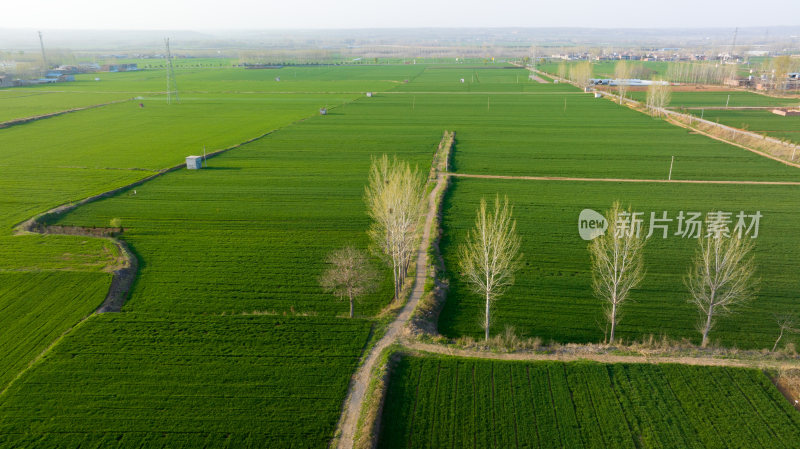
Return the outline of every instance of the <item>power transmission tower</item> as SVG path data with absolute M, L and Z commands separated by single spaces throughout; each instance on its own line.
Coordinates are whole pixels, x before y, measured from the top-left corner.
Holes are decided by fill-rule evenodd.
M 38 33 L 39 38 L 43 62 L 43 69 L 44 75 L 46 75 L 49 68 L 46 57 L 43 41 L 42 33 L 40 30 Z
M 175 98 L 175 102 L 179 103 L 178 89 L 176 83 L 172 57 L 170 49 L 169 38 L 165 38 L 166 54 L 166 70 L 167 92 L 167 104 L 171 104 L 173 93 Z
M 738 27 L 736 27 L 735 30 L 733 37 L 733 39 L 729 56 L 730 59 L 733 59 L 734 55 L 735 48 L 738 31 Z

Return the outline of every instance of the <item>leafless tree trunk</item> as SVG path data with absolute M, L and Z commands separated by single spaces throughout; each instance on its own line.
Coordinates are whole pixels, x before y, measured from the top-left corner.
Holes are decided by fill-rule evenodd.
M 747 237 L 741 238 L 736 235 L 709 234 L 698 239 L 699 244 L 692 267 L 684 281 L 691 295 L 689 302 L 695 305 L 701 313 L 702 318 L 698 325 L 698 330 L 702 335 L 701 347 L 706 347 L 709 340 L 708 336 L 714 324 L 715 318 L 731 313 L 731 309 L 754 297 L 757 280 L 753 278 L 755 267 L 753 259 L 749 254 L 753 246 L 753 241 Z
M 576 64 L 573 64 L 570 68 L 570 76 L 573 82 L 574 82 L 582 88 L 585 88 L 589 86 L 589 81 L 592 75 L 592 66 L 590 61 L 583 61 Z
M 557 74 L 560 79 L 566 79 L 568 72 L 567 66 L 566 62 L 561 61 L 557 67 Z
M 778 337 L 776 340 L 772 349 L 772 352 L 775 352 L 777 348 L 780 341 L 785 333 L 800 333 L 800 328 L 795 327 L 797 321 L 795 316 L 791 314 L 779 314 L 774 317 L 779 327 L 780 332 Z
M 654 80 L 652 84 L 648 86 L 647 95 L 647 106 L 652 112 L 654 114 L 661 116 L 663 108 L 665 108 L 669 103 L 671 99 L 671 88 L 669 84 L 664 81 L 658 80 Z
M 378 275 L 369 262 L 365 254 L 353 247 L 349 246 L 335 251 L 330 254 L 327 261 L 329 267 L 318 280 L 324 290 L 333 294 L 340 299 L 347 297 L 349 301 L 349 317 L 354 318 L 354 300 L 375 290 L 377 286 Z
M 617 201 L 606 213 L 608 228 L 605 234 L 597 236 L 590 242 L 589 247 L 592 262 L 593 284 L 593 290 L 598 298 L 606 303 L 605 314 L 610 326 L 609 344 L 615 341 L 615 330 L 620 318 L 620 309 L 628 299 L 630 291 L 638 285 L 644 278 L 643 258 L 642 252 L 645 242 L 630 210 L 623 210 Z
M 365 190 L 365 200 L 372 223 L 368 233 L 378 251 L 385 256 L 392 268 L 394 280 L 395 300 L 399 299 L 399 295 L 414 253 L 417 227 L 424 210 L 424 178 L 417 168 L 412 170 L 408 163 L 389 158 L 385 155 L 373 160 L 368 184 Z
M 620 100 L 620 104 L 622 104 L 626 94 L 627 90 L 627 82 L 630 77 L 630 68 L 628 64 L 625 60 L 621 60 L 616 63 L 615 68 L 615 74 L 614 74 L 618 89 L 618 92 Z
M 459 247 L 459 260 L 460 270 L 475 292 L 485 299 L 484 321 L 485 341 L 489 339 L 491 320 L 491 304 L 501 296 L 514 282 L 514 275 L 520 265 L 521 254 L 520 249 L 521 241 L 516 232 L 516 222 L 512 219 L 513 207 L 509 205 L 508 198 L 502 202 L 496 197 L 493 213 L 488 211 L 485 199 L 481 199 L 474 228 L 469 232 L 466 242 Z

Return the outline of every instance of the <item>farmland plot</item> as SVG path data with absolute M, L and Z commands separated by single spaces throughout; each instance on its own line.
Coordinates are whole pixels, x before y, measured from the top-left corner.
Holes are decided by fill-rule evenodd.
M 784 106 L 797 105 L 800 101 L 796 99 L 772 97 L 751 92 L 741 91 L 728 91 L 692 92 L 678 91 L 672 93 L 672 97 L 669 106 L 670 108 L 693 107 L 725 107 L 726 105 L 730 107 L 749 107 Z M 646 101 L 646 91 L 630 92 L 630 97 L 635 100 L 642 102 Z
M 107 447 L 246 447 L 325 448 L 331 438 L 350 377 L 369 334 L 370 325 L 367 321 L 296 317 L 248 316 L 163 317 L 122 314 L 106 314 L 93 317 L 68 336 L 42 361 L 20 378 L 0 399 L 0 446 L 50 448 Z
M 331 250 L 350 244 L 366 249 L 368 221 L 362 197 L 371 157 L 384 153 L 397 155 L 426 171 L 443 129 L 440 125 L 420 123 L 431 115 L 387 126 L 398 111 L 405 111 L 406 100 L 394 96 L 357 102 L 331 112 L 328 116 L 313 118 L 208 161 L 207 169 L 171 173 L 123 194 L 82 207 L 64 217 L 60 223 L 100 227 L 119 217 L 127 230 L 123 235 L 141 260 L 141 272 L 126 310 L 144 311 L 233 312 L 260 310 L 310 312 L 331 315 L 344 313 L 348 305 L 323 292 L 316 280 L 325 268 L 325 257 Z M 382 280 L 381 288 L 356 307 L 357 315 L 373 315 L 391 299 L 391 282 L 387 273 Z
M 125 100 L 132 97 L 127 94 L 121 94 L 62 92 L 51 91 L 33 88 L 35 89 L 14 89 L 0 90 L 0 123 L 12 120 L 37 116 L 64 111 L 72 109 L 108 103 L 114 101 Z
M 733 127 L 795 143 L 800 145 L 800 116 L 779 116 L 768 110 L 706 110 L 702 111 L 690 110 L 692 114 L 698 117 L 702 115 L 705 119 Z
M 34 273 L 0 273 L 0 391 L 4 390 L 10 381 L 16 377 L 37 356 L 62 334 L 69 329 L 82 318 L 93 312 L 102 302 L 106 295 L 110 278 L 110 274 L 102 273 L 57 271 Z
M 164 106 L 163 99 L 145 100 L 145 109 L 135 103 L 126 103 L 70 114 L 0 130 L 0 153 L 5 161 L 0 182 L 0 266 L 3 316 L 11 320 L 0 333 L 0 346 L 9 352 L 0 354 L 5 372 L 0 377 L 2 383 L 13 377 L 61 334 L 100 305 L 108 289 L 110 275 L 103 271 L 119 257 L 116 247 L 108 240 L 73 236 L 45 235 L 11 235 L 13 226 L 53 207 L 107 191 L 149 176 L 164 168 L 181 163 L 185 155 L 201 153 L 204 142 L 209 151 L 233 145 L 317 112 L 319 104 L 336 104 L 350 97 L 344 96 L 232 96 L 226 97 L 187 97 L 181 105 Z
M 779 331 L 771 315 L 779 312 L 800 311 L 796 296 L 800 283 L 794 274 L 798 267 L 795 255 L 800 251 L 800 244 L 793 231 L 799 218 L 796 205 L 799 186 L 692 185 L 461 179 L 455 178 L 444 201 L 442 249 L 451 282 L 449 293 L 439 323 L 439 331 L 450 337 L 469 335 L 477 338 L 481 336 L 480 318 L 482 302 L 457 275 L 457 247 L 473 224 L 480 197 L 510 196 L 523 245 L 524 265 L 516 277 L 516 285 L 494 305 L 494 334 L 501 333 L 506 325 L 512 325 L 522 334 L 560 341 L 595 342 L 603 340 L 605 324 L 602 314 L 602 304 L 592 293 L 588 245 L 578 234 L 578 216 L 586 207 L 603 213 L 616 199 L 644 214 L 643 235 L 649 232 L 651 211 L 659 218 L 667 211 L 668 238 L 663 239 L 663 229 L 655 229 L 646 246 L 644 255 L 647 273 L 643 283 L 632 294 L 632 302 L 626 306 L 616 331 L 625 340 L 637 339 L 651 334 L 699 341 L 695 325 L 698 319 L 697 311 L 687 303 L 688 294 L 682 280 L 688 269 L 697 244 L 693 239 L 674 234 L 678 231 L 677 215 L 681 211 L 706 213 L 710 211 L 761 213 L 759 233 L 755 243 L 757 272 L 761 285 L 757 298 L 733 315 L 720 319 L 711 334 L 712 340 L 727 346 L 750 348 L 771 347 Z
M 368 91 L 384 91 L 389 90 L 406 80 L 415 76 L 423 70 L 422 65 L 397 65 L 395 66 L 318 66 L 295 67 L 289 66 L 277 69 L 255 69 L 233 68 L 210 69 L 180 68 L 176 69 L 176 78 L 181 93 L 262 93 L 268 92 L 281 93 L 362 93 Z M 96 91 L 122 93 L 163 93 L 165 88 L 165 72 L 161 70 L 143 70 L 138 72 L 104 73 L 77 75 L 75 82 L 59 83 L 57 89 L 67 91 Z
M 565 93 L 560 95 L 541 95 L 491 96 L 491 107 L 479 117 L 476 110 L 471 122 L 462 115 L 457 127 L 457 143 L 451 170 L 472 174 L 616 178 L 667 179 L 672 155 L 677 159 L 672 179 L 697 179 L 800 180 L 798 171 L 744 150 L 701 136 L 691 134 L 686 130 L 610 102 L 594 98 L 590 95 Z
M 764 374 L 756 370 L 746 369 L 676 365 L 652 365 L 543 362 L 507 362 L 439 357 L 403 357 L 391 373 L 378 448 L 439 448 L 443 447 L 482 448 L 532 447 L 539 448 L 638 448 L 687 447 L 699 448 L 734 447 L 794 447 L 800 436 L 800 414 L 790 406 Z
M 566 84 L 540 84 L 529 79 L 530 72 L 526 69 L 516 68 L 512 66 L 496 64 L 497 65 L 477 66 L 473 65 L 433 66 L 427 68 L 420 75 L 394 90 L 401 92 L 442 92 L 465 93 L 490 92 L 504 93 L 533 91 L 538 92 L 566 92 L 575 91 L 575 88 Z

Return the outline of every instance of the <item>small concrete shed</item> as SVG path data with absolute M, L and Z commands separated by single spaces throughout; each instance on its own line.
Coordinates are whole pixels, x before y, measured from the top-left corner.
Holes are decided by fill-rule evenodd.
M 186 159 L 186 165 L 187 169 L 201 169 L 202 167 L 202 156 L 187 156 Z

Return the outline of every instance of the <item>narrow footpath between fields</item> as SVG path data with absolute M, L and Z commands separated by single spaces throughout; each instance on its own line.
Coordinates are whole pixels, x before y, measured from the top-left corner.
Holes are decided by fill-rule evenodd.
M 591 178 L 569 177 L 529 176 L 493 175 L 453 173 L 448 173 L 448 176 L 468 178 L 498 179 L 521 180 L 544 181 L 596 182 L 618 182 L 641 183 L 672 183 L 695 184 L 723 184 L 746 185 L 800 185 L 800 182 L 790 181 L 757 181 L 735 180 L 677 180 L 655 179 L 606 178 Z
M 363 363 L 354 375 L 350 385 L 339 426 L 341 433 L 338 448 L 352 448 L 354 443 L 354 436 L 372 371 L 375 367 L 381 352 L 386 348 L 397 341 L 406 325 L 412 313 L 423 294 L 426 279 L 428 275 L 428 251 L 431 226 L 437 214 L 436 200 L 438 193 L 445 187 L 447 177 L 443 174 L 438 174 L 436 181 L 436 185 L 429 195 L 429 204 L 422 236 L 416 258 L 416 273 L 410 297 L 395 320 L 389 325 L 385 334 L 371 349 Z

